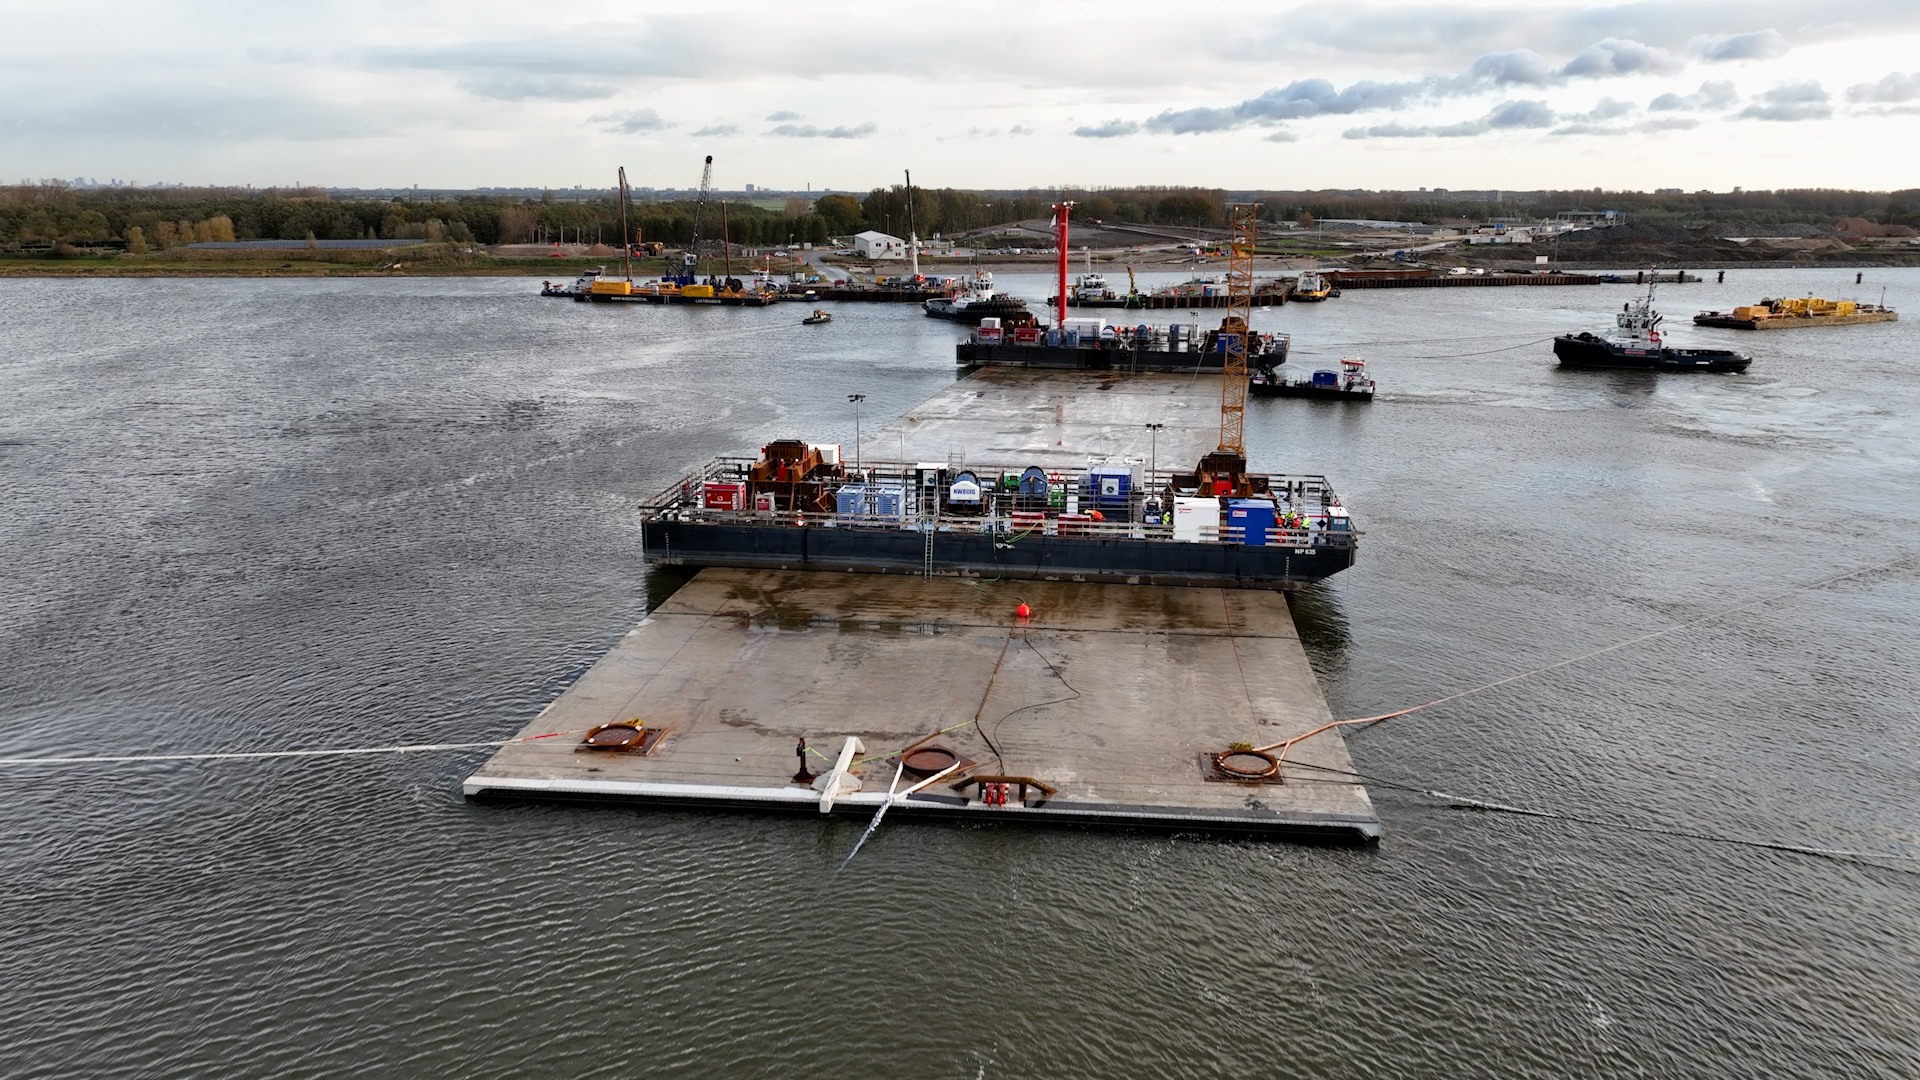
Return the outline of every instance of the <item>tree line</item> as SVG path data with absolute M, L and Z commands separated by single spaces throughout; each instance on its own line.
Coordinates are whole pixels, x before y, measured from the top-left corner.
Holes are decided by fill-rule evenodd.
M 1511 192 L 1231 191 L 1201 188 L 1142 187 L 1083 190 L 979 191 L 925 188 L 896 186 L 872 189 L 863 199 L 844 194 L 789 198 L 780 207 L 728 201 L 724 210 L 727 238 L 740 245 L 820 244 L 865 230 L 949 236 L 1049 217 L 1051 204 L 1067 197 L 1076 201 L 1076 219 L 1183 227 L 1219 227 L 1228 202 L 1256 201 L 1268 222 L 1349 218 L 1450 222 L 1549 216 L 1563 211 L 1616 209 L 1637 221 L 1686 225 L 1726 221 L 1826 224 L 1847 216 L 1888 224 L 1920 224 L 1920 189 L 1886 192 L 1810 189 L 1715 193 L 1566 191 Z M 137 252 L 212 240 L 285 239 L 411 239 L 486 244 L 573 241 L 619 243 L 621 211 L 613 193 L 580 200 L 535 199 L 481 194 L 404 199 L 331 197 L 325 190 L 204 188 L 75 190 L 54 182 L 0 187 L 0 248 L 114 247 Z M 638 239 L 682 246 L 699 234 L 709 243 L 720 238 L 723 211 L 717 199 L 701 211 L 694 199 L 683 199 L 634 202 L 629 223 Z

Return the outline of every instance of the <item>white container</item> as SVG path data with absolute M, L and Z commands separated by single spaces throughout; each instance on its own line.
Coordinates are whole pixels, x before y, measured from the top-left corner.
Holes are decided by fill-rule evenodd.
M 813 444 L 812 448 L 820 453 L 824 463 L 828 465 L 839 465 L 841 461 L 841 444 Z
M 1215 541 L 1219 538 L 1220 518 L 1220 506 L 1217 498 L 1175 497 L 1173 511 L 1173 539 L 1178 542 L 1198 543 Z
M 983 317 L 979 322 L 979 328 L 985 330 L 997 330 L 1001 328 L 1001 320 L 997 317 Z

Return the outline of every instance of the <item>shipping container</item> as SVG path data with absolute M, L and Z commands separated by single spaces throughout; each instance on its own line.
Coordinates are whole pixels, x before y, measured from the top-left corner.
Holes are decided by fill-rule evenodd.
M 1173 513 L 1173 539 L 1182 542 L 1210 542 L 1218 539 L 1220 523 L 1220 507 L 1216 498 L 1175 497 Z
M 1251 546 L 1265 546 L 1274 533 L 1276 525 L 1276 505 L 1269 500 L 1231 499 L 1228 508 L 1228 528 L 1241 530 L 1241 542 Z
M 741 510 L 745 508 L 746 487 L 745 483 L 735 482 L 707 481 L 704 486 L 704 506 L 709 509 L 734 510 Z
M 1132 483 L 1131 470 L 1124 466 L 1100 465 L 1089 468 L 1086 485 L 1093 506 L 1104 508 L 1124 508 L 1129 505 Z
M 839 488 L 836 493 L 836 510 L 841 517 L 863 517 L 871 514 L 870 496 L 866 485 L 848 484 Z

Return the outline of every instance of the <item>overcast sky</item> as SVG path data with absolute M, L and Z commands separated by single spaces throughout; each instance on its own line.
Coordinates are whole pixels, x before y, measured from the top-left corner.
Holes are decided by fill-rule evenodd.
M 221 3 L 85 6 L 0 1 L 0 176 L 347 186 L 609 185 L 619 164 L 638 186 L 691 187 L 710 152 L 717 186 L 866 190 L 913 168 L 917 184 L 963 187 L 1189 184 L 1229 188 L 1920 187 L 1920 0 L 1646 2 L 1606 6 L 1514 0 L 1286 4 L 1025 2 L 689 5 L 530 3 Z

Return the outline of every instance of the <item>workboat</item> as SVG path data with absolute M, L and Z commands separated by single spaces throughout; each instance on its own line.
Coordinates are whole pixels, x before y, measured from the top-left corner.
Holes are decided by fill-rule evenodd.
M 935 297 L 924 301 L 923 308 L 928 316 L 978 325 L 982 318 L 1008 318 L 1026 314 L 1027 309 L 1024 301 L 995 289 L 991 273 L 979 270 L 966 283 L 965 288 L 956 295 Z
M 1318 302 L 1326 300 L 1332 291 L 1331 285 L 1324 276 L 1312 271 L 1305 271 L 1298 278 L 1291 292 L 1291 299 L 1300 302 Z
M 1897 321 L 1897 313 L 1881 304 L 1863 304 L 1852 301 L 1834 301 L 1810 297 L 1797 299 L 1763 299 L 1754 305 L 1737 307 L 1728 312 L 1715 310 L 1702 312 L 1694 317 L 1694 324 L 1709 327 L 1754 330 L 1846 325 Z
M 543 281 L 542 296 L 547 297 L 571 298 L 585 295 L 589 293 L 595 280 L 602 271 L 598 270 L 587 270 L 570 285 L 557 283 L 550 281 Z
M 1371 401 L 1375 394 L 1375 382 L 1364 373 L 1365 361 L 1357 358 L 1341 359 L 1339 370 L 1315 370 L 1308 379 L 1288 380 L 1270 371 L 1256 371 L 1249 380 L 1249 392 L 1259 396 L 1281 396 L 1336 400 Z
M 831 313 L 821 309 L 816 309 L 801 321 L 806 325 L 820 324 L 829 322 L 833 319 Z
M 1666 371 L 1744 372 L 1752 359 L 1729 349 L 1680 349 L 1665 344 L 1658 328 L 1663 319 L 1654 309 L 1651 284 L 1646 296 L 1623 305 L 1623 311 L 1616 316 L 1617 332 L 1603 336 L 1586 332 L 1556 336 L 1553 350 L 1562 367 Z

